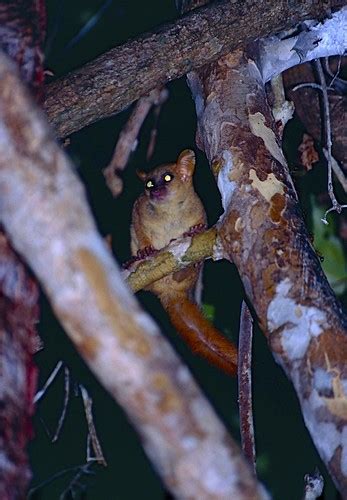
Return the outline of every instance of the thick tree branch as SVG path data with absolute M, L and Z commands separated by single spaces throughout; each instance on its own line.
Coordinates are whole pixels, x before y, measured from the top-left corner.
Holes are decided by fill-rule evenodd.
M 330 2 L 303 0 L 296 0 L 289 3 L 272 0 L 265 2 L 250 0 L 246 2 L 233 2 L 223 0 L 201 8 L 169 25 L 162 27 L 156 31 L 142 36 L 121 46 L 114 48 L 83 67 L 48 85 L 45 106 L 49 118 L 59 137 L 64 137 L 94 122 L 123 110 L 139 97 L 148 93 L 154 88 L 183 75 L 193 69 L 198 68 L 249 41 L 282 30 L 308 18 L 316 18 L 324 15 Z
M 44 119 L 29 101 L 28 96 L 8 62 L 0 55 L 0 181 L 1 219 L 14 245 L 27 261 L 40 279 L 55 312 L 83 358 L 107 390 L 122 406 L 140 434 L 145 450 L 168 488 L 177 498 L 260 499 L 268 498 L 262 487 L 258 485 L 245 461 L 188 372 L 162 337 L 151 319 L 142 310 L 120 278 L 120 273 L 106 245 L 97 233 L 81 183 L 73 172 L 69 161 L 52 139 Z
M 33 399 L 36 388 L 37 369 L 33 361 L 33 355 L 39 348 L 40 344 L 36 329 L 39 316 L 39 292 L 38 285 L 28 271 L 18 255 L 10 245 L 7 235 L 0 224 L 0 498 L 5 500 L 15 498 L 24 498 L 31 474 L 27 454 L 27 445 L 32 436 L 32 428 L 31 419 L 34 409 Z M 45 35 L 46 18 L 44 0 L 14 0 L 10 2 L 0 1 L 0 47 L 10 56 L 17 66 L 22 78 L 30 87 L 37 100 L 42 97 L 43 69 L 43 55 L 42 48 Z
M 256 46 L 245 56 L 240 50 L 228 55 L 198 73 L 190 73 L 189 80 L 194 96 L 198 104 L 199 140 L 214 168 L 226 213 L 221 221 L 219 234 L 225 251 L 237 266 L 247 294 L 252 304 L 275 357 L 293 383 L 299 398 L 305 423 L 320 454 L 341 492 L 347 492 L 347 414 L 346 410 L 347 392 L 347 320 L 323 273 L 318 259 L 311 245 L 301 216 L 296 193 L 276 133 L 276 127 L 266 100 L 264 81 L 259 70 L 252 60 L 259 53 Z

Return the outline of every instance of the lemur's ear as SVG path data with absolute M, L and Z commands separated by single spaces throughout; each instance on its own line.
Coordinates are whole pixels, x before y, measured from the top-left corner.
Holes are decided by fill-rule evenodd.
M 176 162 L 176 166 L 177 166 L 181 176 L 182 180 L 187 180 L 191 178 L 194 172 L 195 166 L 195 154 L 193 150 L 187 149 L 183 151 L 182 151 L 179 156 Z
M 136 172 L 137 175 L 141 181 L 145 182 L 145 181 L 147 178 L 147 173 L 143 171 L 137 169 Z

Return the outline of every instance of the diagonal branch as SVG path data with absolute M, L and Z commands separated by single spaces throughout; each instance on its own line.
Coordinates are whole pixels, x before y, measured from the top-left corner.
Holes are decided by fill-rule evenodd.
M 276 360 L 280 363 L 296 390 L 305 422 L 317 449 L 341 492 L 347 491 L 347 473 L 344 458 L 347 452 L 346 432 L 347 426 L 346 400 L 347 356 L 347 318 L 324 276 L 319 260 L 310 243 L 301 215 L 297 197 L 280 144 L 275 124 L 266 99 L 265 87 L 261 72 L 253 61 L 258 53 L 257 47 L 253 47 L 245 54 L 240 50 L 228 55 L 201 71 L 189 74 L 189 82 L 198 103 L 198 125 L 200 141 L 213 167 L 221 194 L 225 214 L 220 222 L 219 235 L 224 250 L 237 267 L 247 293 Z
M 122 406 L 139 433 L 145 450 L 163 481 L 177 498 L 264 499 L 269 497 L 251 474 L 251 470 L 187 370 L 161 335 L 151 318 L 144 313 L 121 279 L 119 271 L 105 243 L 98 234 L 87 203 L 84 191 L 67 158 L 52 139 L 44 119 L 30 101 L 27 93 L 4 56 L 0 56 L 0 177 L 1 219 L 15 247 L 25 258 L 38 277 L 58 318 L 83 358 L 102 384 Z
M 64 137 L 94 122 L 121 111 L 140 97 L 147 94 L 154 88 L 162 85 L 212 61 L 241 45 L 272 32 L 278 32 L 308 18 L 324 17 L 330 2 L 304 0 L 287 2 L 249 0 L 245 2 L 234 2 L 223 0 L 196 10 L 171 24 L 159 28 L 121 46 L 114 48 L 77 70 L 47 86 L 45 108 L 50 121 L 55 128 L 58 136 Z

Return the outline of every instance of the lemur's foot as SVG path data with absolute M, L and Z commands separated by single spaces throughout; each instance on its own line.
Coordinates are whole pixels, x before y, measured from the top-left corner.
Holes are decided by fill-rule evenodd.
M 122 268 L 125 269 L 129 269 L 133 263 L 141 259 L 137 258 L 139 257 L 134 256 L 132 257 L 128 260 L 122 264 Z
M 203 223 L 201 223 L 191 227 L 188 231 L 183 234 L 184 238 L 186 236 L 193 236 L 202 232 L 207 229 L 207 224 Z
M 155 248 L 151 246 L 147 246 L 142 249 L 139 249 L 136 256 L 132 256 L 129 260 L 124 263 L 123 263 L 122 267 L 125 269 L 129 269 L 133 263 L 134 263 L 152 255 L 153 255 L 159 251 L 155 249 Z
M 139 259 L 143 259 L 151 256 L 158 252 L 160 250 L 155 249 L 153 246 L 149 245 L 137 251 L 137 258 Z

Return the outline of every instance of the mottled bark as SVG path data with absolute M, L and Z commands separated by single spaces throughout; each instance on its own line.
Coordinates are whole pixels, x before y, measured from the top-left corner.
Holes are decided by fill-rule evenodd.
M 340 491 L 347 492 L 347 343 L 346 318 L 322 271 L 319 260 L 310 243 L 301 215 L 297 197 L 276 132 L 276 127 L 267 102 L 261 73 L 252 59 L 256 58 L 258 53 L 255 46 L 245 56 L 240 50 L 224 57 L 200 71 L 189 75 L 189 80 L 197 105 L 199 141 L 211 163 L 218 182 L 225 212 L 220 222 L 220 236 L 226 257 L 236 264 L 247 293 L 276 360 L 281 364 L 297 391 L 306 425 L 321 456 Z
M 33 363 L 32 356 L 35 349 L 36 331 L 36 324 L 38 320 L 38 288 L 33 278 L 29 277 L 27 271 L 18 256 L 10 246 L 4 233 L 0 232 L 0 239 L 0 448 L 1 452 L 0 467 L 0 499 L 5 500 L 24 498 L 31 475 L 28 465 L 26 449 L 28 441 L 32 436 L 31 418 L 34 410 L 33 399 L 36 387 L 37 370 Z
M 166 486 L 178 498 L 232 499 L 264 499 L 268 497 L 255 478 L 208 402 L 201 394 L 187 369 L 181 363 L 148 315 L 144 313 L 124 283 L 106 244 L 97 232 L 82 185 L 73 171 L 70 162 L 51 137 L 44 119 L 28 100 L 28 96 L 5 59 L 0 56 L 0 114 L 2 121 L 0 140 L 0 175 L 1 219 L 15 247 L 25 258 L 40 280 L 56 314 L 81 355 L 102 384 L 122 406 L 139 433 L 145 450 Z
M 172 24 L 164 26 L 153 32 L 142 36 L 121 46 L 114 48 L 83 67 L 52 83 L 47 86 L 45 108 L 50 121 L 55 128 L 58 136 L 64 137 L 94 122 L 107 117 L 124 109 L 137 99 L 155 88 L 183 75 L 193 69 L 200 67 L 248 41 L 292 26 L 305 19 L 323 16 L 331 2 L 314 2 L 307 0 L 280 2 L 273 0 L 262 2 L 254 0 L 235 2 L 224 0 L 197 10 Z
M 35 392 L 37 372 L 32 356 L 39 346 L 36 325 L 39 317 L 38 304 L 38 284 L 28 272 L 16 252 L 12 249 L 7 236 L 0 225 L 0 456 L 0 499 L 5 500 L 25 498 L 27 486 L 31 476 L 26 451 L 28 442 L 32 437 L 31 417 L 33 412 L 33 396 Z M 43 71 L 42 63 L 43 59 L 42 45 L 44 40 L 46 23 L 44 0 L 14 0 L 10 1 L 0 1 L 0 48 L 9 55 L 18 67 L 22 78 L 30 87 L 36 99 L 40 100 L 42 95 Z

